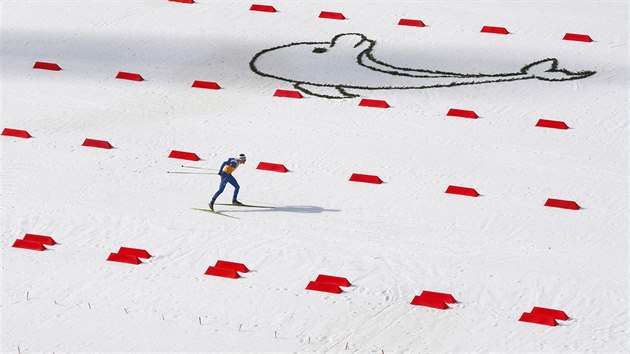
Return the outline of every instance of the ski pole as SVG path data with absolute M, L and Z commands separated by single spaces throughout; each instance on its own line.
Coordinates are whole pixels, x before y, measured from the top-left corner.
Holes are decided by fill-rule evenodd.
M 167 173 L 172 174 L 195 174 L 212 175 L 216 175 L 216 173 L 196 172 L 189 172 L 171 171 L 166 171 Z
M 218 170 L 206 168 L 193 166 L 181 165 L 181 167 L 185 168 L 200 169 L 214 171 L 218 171 Z

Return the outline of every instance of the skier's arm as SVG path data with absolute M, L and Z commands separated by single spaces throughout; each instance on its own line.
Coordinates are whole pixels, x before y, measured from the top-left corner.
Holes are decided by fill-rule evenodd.
M 227 165 L 228 161 L 224 161 L 226 162 L 223 162 L 219 170 L 219 173 L 217 174 L 222 175 L 224 174 L 224 167 Z

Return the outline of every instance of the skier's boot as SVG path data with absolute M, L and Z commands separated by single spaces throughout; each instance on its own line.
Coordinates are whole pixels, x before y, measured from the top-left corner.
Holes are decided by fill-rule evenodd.
M 210 200 L 212 201 L 208 204 L 210 209 L 210 210 L 214 211 L 214 204 L 215 200 Z
M 237 200 L 233 200 L 232 203 L 234 205 L 243 205 L 243 203 L 242 203 Z

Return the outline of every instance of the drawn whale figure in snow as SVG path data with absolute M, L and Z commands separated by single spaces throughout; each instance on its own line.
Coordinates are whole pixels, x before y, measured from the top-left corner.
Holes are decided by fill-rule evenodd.
M 420 89 L 535 79 L 546 81 L 562 81 L 582 79 L 594 75 L 595 71 L 583 71 L 573 72 L 559 68 L 557 59 L 549 58 L 530 63 L 512 73 L 482 74 L 461 73 L 398 67 L 376 59 L 372 53 L 376 42 L 359 33 L 343 33 L 335 36 L 328 42 L 298 42 L 265 49 L 254 55 L 250 62 L 250 67 L 256 74 L 292 83 L 296 89 L 306 94 L 324 98 L 337 99 L 359 97 L 355 92 L 361 90 Z

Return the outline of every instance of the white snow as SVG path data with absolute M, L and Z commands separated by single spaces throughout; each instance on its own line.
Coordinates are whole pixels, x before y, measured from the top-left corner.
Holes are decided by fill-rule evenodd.
M 278 13 L 249 12 L 252 2 L 199 0 L 191 5 L 156 1 L 2 1 L 2 127 L 29 130 L 31 140 L 2 136 L 2 352 L 44 352 L 346 352 L 366 353 L 441 352 L 623 352 L 629 350 L 628 292 L 628 4 L 624 2 L 515 2 L 273 1 Z M 258 51 L 293 42 L 324 42 L 341 33 L 360 33 L 377 42 L 373 53 L 381 60 L 400 67 L 476 73 L 512 72 L 535 60 L 554 57 L 567 71 L 594 70 L 596 75 L 577 81 L 551 82 L 535 80 L 420 90 L 357 91 L 362 97 L 387 100 L 392 109 L 358 107 L 360 98 L 332 100 L 309 96 L 299 100 L 273 97 L 275 89 L 293 89 L 290 83 L 254 74 L 248 63 Z M 276 206 L 270 210 L 216 206 L 237 220 L 191 210 L 205 207 L 218 186 L 217 175 L 169 174 L 165 171 L 192 171 L 181 164 L 217 169 L 226 158 L 244 152 L 249 161 L 235 172 L 242 202 Z M 555 328 L 517 321 L 534 306 L 562 309 L 572 318 Z M 422 289 L 450 293 L 460 302 L 445 311 L 408 304 Z M 304 290 L 320 273 L 347 277 L 354 285 L 338 295 Z M 207 276 L 203 272 L 220 259 L 244 263 L 253 271 L 236 280 Z M 137 266 L 104 261 L 121 246 L 147 249 L 154 257 Z M 60 243 L 44 253 L 10 247 L 26 233 L 49 235 Z M 584 209 L 577 211 L 543 207 L 547 198 L 574 200 Z M 378 186 L 347 181 L 352 173 L 379 175 L 386 183 Z M 482 196 L 475 198 L 445 194 L 448 184 L 475 188 Z M 481 118 L 474 120 L 445 117 L 448 108 L 473 109 Z M 172 149 L 198 153 L 204 161 L 191 162 L 166 158 Z M 569 131 L 534 127 L 539 118 L 567 121 Z M 285 174 L 255 170 L 259 161 L 285 164 L 291 171 Z M 85 137 L 111 141 L 112 151 L 80 146 Z M 223 88 L 217 91 L 189 88 L 194 80 L 215 81 Z M 64 70 L 57 72 L 31 69 L 35 61 L 57 62 Z M 566 32 L 591 35 L 593 43 L 562 41 Z M 117 71 L 140 73 L 145 82 L 115 80 Z M 349 19 L 340 21 L 316 18 L 321 10 L 341 12 Z M 428 28 L 396 26 L 399 18 L 422 19 Z M 483 25 L 507 27 L 509 35 L 478 33 Z M 310 59 L 288 56 L 276 68 L 300 65 Z M 309 72 L 333 78 L 346 75 L 308 66 Z M 232 189 L 228 186 L 218 202 L 229 202 Z

